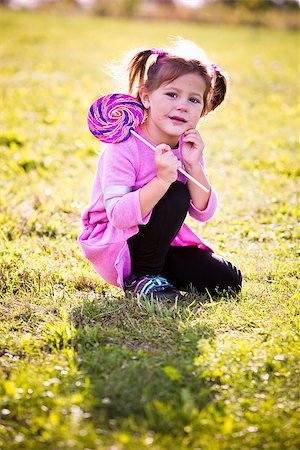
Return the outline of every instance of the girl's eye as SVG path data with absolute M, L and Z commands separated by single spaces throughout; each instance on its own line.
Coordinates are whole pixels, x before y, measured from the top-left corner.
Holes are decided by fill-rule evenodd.
M 176 98 L 176 93 L 172 92 L 168 92 L 166 95 L 172 98 Z
M 194 97 L 190 98 L 190 100 L 191 102 L 196 104 L 200 104 L 202 102 L 197 98 Z

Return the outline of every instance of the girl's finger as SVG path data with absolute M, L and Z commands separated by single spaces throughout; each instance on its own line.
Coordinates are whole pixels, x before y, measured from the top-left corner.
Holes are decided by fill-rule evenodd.
M 192 139 L 192 137 L 201 139 L 201 135 L 200 134 L 197 130 L 193 129 L 191 130 L 189 130 L 184 133 L 184 138 L 191 137 Z
M 156 150 L 159 154 L 164 153 L 170 151 L 171 151 L 171 147 L 169 145 L 165 144 L 160 144 L 156 147 L 155 152 Z

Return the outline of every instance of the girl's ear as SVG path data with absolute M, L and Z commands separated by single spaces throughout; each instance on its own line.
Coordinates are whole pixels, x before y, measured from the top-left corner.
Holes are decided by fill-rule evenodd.
M 148 109 L 150 105 L 149 94 L 143 89 L 141 89 L 140 92 L 139 96 L 140 96 L 141 101 L 145 109 Z

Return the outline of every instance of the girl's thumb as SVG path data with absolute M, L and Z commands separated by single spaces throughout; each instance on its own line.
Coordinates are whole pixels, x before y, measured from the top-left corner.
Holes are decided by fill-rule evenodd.
M 159 155 L 160 155 L 165 152 L 171 150 L 170 146 L 166 144 L 160 144 L 156 147 L 155 152 Z

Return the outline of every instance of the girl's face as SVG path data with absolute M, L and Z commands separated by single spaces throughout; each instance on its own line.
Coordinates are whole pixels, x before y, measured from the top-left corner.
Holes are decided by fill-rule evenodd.
M 148 111 L 148 116 L 146 122 L 142 125 L 142 129 L 156 145 L 164 143 L 174 147 L 177 145 L 179 138 L 185 131 L 195 128 L 200 118 L 204 105 L 203 98 L 206 87 L 204 80 L 198 73 L 189 73 L 179 77 L 173 81 L 163 84 L 157 89 L 149 93 L 144 90 L 141 94 L 141 99 L 144 106 Z

